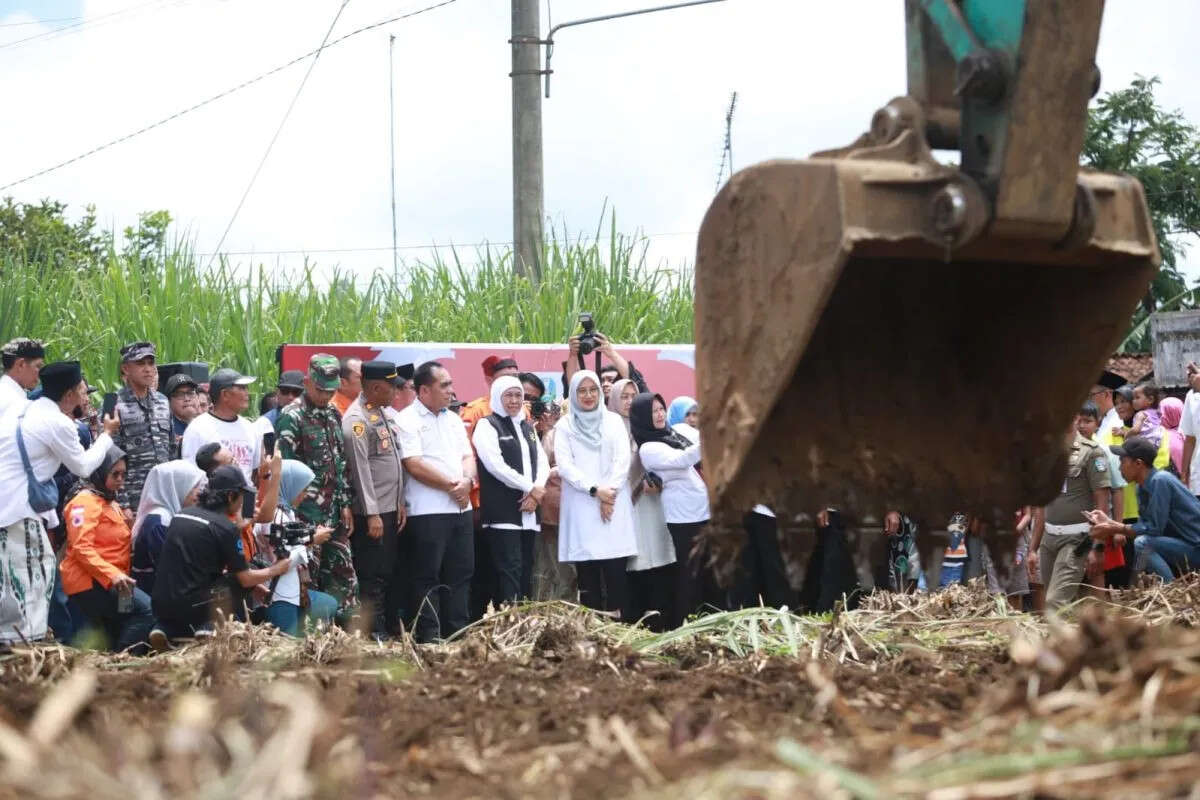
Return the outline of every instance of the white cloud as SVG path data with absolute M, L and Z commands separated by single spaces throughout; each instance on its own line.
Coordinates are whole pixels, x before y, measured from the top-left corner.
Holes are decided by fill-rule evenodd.
M 868 0 L 821 3 L 792 0 L 730 0 L 725 3 L 567 29 L 558 34 L 551 99 L 544 103 L 546 212 L 576 231 L 593 231 L 606 200 L 623 229 L 659 233 L 694 232 L 713 193 L 729 92 L 740 92 L 733 139 L 735 166 L 843 145 L 864 129 L 874 108 L 904 90 L 903 3 Z M 233 251 L 387 247 L 391 238 L 388 182 L 387 57 L 389 32 L 396 34 L 398 228 L 401 244 L 510 240 L 509 3 L 505 0 L 460 0 L 451 6 L 356 37 L 324 54 L 225 244 Z M 84 151 L 315 48 L 338 7 L 334 0 L 91 0 L 82 6 L 86 20 L 134 8 L 76 33 L 0 50 L 0 91 L 11 113 L 0 134 L 0 184 Z M 168 208 L 204 251 L 214 247 L 304 72 L 301 65 L 131 141 L 10 191 L 21 201 L 53 196 L 77 207 L 94 202 L 105 221 L 126 225 L 142 210 Z M 1098 59 L 1107 90 L 1126 85 L 1136 73 L 1162 76 L 1161 100 L 1200 123 L 1194 40 L 1200 8 L 1188 0 L 1143 3 L 1109 0 Z M 427 0 L 351 0 L 333 36 L 428 4 Z M 556 22 L 650 4 L 630 0 L 553 0 Z M 318 261 L 363 269 L 390 264 L 390 252 L 315 254 Z M 653 258 L 691 259 L 695 244 L 691 236 L 655 238 Z M 33 33 L 34 26 L 0 29 L 7 42 Z M 0 22 L 29 20 L 30 1 Z M 266 255 L 265 260 L 297 265 L 302 257 Z

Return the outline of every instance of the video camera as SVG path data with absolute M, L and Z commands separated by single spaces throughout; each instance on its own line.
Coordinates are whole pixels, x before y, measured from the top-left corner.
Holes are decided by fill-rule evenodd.
M 278 558 L 287 558 L 290 552 L 290 548 L 311 543 L 315 535 L 315 526 L 298 521 L 286 523 L 272 523 L 268 535 L 268 541 Z

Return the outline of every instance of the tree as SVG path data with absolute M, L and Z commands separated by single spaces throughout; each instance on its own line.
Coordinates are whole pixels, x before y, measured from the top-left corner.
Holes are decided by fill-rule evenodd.
M 97 230 L 94 207 L 88 206 L 79 222 L 71 223 L 65 217 L 66 204 L 46 199 L 35 205 L 15 202 L 10 196 L 0 202 L 0 274 L 7 262 L 18 260 L 54 269 L 90 264 L 102 257 L 108 245 L 109 236 Z
M 1150 350 L 1148 320 L 1151 312 L 1195 307 L 1200 297 L 1200 291 L 1188 288 L 1185 277 L 1177 269 L 1187 246 L 1176 237 L 1180 234 L 1200 234 L 1200 130 L 1188 122 L 1179 111 L 1165 111 L 1156 101 L 1154 94 L 1159 79 L 1138 77 L 1126 88 L 1105 94 L 1090 110 L 1082 157 L 1087 165 L 1106 171 L 1127 173 L 1139 179 L 1144 187 L 1152 221 L 1162 255 L 1162 268 L 1152 283 L 1148 294 L 1132 319 L 1130 332 L 1122 346 L 1123 350 Z

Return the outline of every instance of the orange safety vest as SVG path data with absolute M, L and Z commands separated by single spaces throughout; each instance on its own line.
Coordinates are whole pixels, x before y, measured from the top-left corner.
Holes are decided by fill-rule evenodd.
M 64 592 L 70 596 L 92 589 L 94 579 L 107 589 L 111 587 L 113 579 L 123 574 L 129 576 L 131 568 L 132 534 L 116 502 L 107 500 L 90 490 L 83 490 L 70 500 L 64 508 L 68 541 L 66 554 L 60 566 Z

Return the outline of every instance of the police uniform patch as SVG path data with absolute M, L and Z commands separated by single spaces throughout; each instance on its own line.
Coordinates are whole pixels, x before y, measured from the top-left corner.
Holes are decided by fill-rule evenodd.
M 356 422 L 352 424 L 352 431 L 356 437 L 362 437 L 365 433 L 365 425 L 360 422 Z
M 389 449 L 390 445 L 389 441 L 386 439 L 381 439 L 379 445 L 381 450 L 385 450 L 385 451 Z
M 378 421 L 379 419 L 379 415 L 375 414 L 371 414 L 369 418 L 369 421 L 373 423 Z
M 1102 473 L 1107 471 L 1108 467 L 1108 459 L 1104 456 L 1100 456 L 1095 459 L 1094 466 L 1096 471 Z

